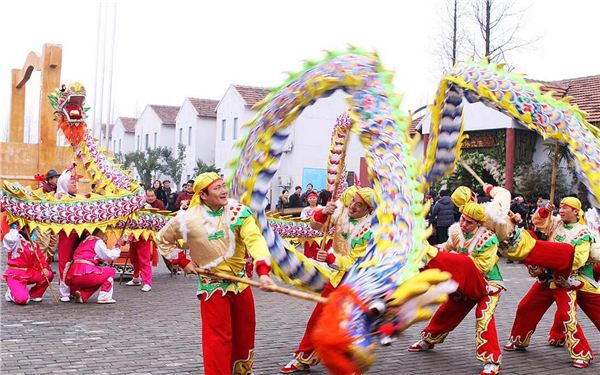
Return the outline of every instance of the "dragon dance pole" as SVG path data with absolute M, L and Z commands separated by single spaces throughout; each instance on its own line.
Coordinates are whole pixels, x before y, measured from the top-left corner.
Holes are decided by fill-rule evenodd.
M 552 165 L 551 184 L 551 188 L 550 195 L 549 199 L 550 203 L 554 204 L 554 202 L 556 191 L 557 174 L 558 170 L 559 150 L 559 143 L 560 142 L 556 141 L 554 152 Z
M 274 285 L 267 288 L 268 291 L 276 292 L 298 298 L 319 303 L 325 303 L 328 299 L 314 294 L 285 288 L 275 285 Z M 243 283 L 255 287 L 261 287 L 260 283 L 256 281 L 226 274 L 196 267 L 196 272 L 201 275 L 207 276 L 213 278 Z

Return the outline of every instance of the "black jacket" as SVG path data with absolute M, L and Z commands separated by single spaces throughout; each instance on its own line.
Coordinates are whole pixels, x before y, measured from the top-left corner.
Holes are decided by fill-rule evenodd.
M 455 216 L 456 208 L 452 202 L 449 196 L 442 196 L 434 206 L 432 210 L 432 219 L 436 226 L 441 227 L 448 227 L 452 225 L 455 221 Z

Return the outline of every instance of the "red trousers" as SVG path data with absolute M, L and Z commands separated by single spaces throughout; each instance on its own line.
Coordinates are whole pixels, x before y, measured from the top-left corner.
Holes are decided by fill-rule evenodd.
M 304 335 L 294 355 L 299 362 L 308 365 L 316 365 L 319 361 L 314 352 L 314 346 L 312 338 L 314 330 L 323 310 L 323 304 L 319 303 L 315 307 L 307 323 Z M 326 297 L 336 289 L 331 283 L 328 283 L 323 290 L 321 296 Z
M 98 267 L 99 273 L 90 273 L 83 275 L 69 275 L 67 281 L 70 287 L 71 293 L 79 292 L 84 302 L 87 302 L 92 295 L 99 289 L 101 293 L 101 295 L 109 293 L 111 298 L 112 296 L 113 283 L 115 271 L 112 267 Z
M 458 283 L 458 292 L 468 298 L 477 301 L 487 295 L 487 282 L 481 274 L 471 259 L 466 254 L 462 254 L 439 252 L 435 258 L 431 259 L 425 268 L 430 269 L 438 269 L 442 271 L 446 271 L 452 274 L 452 279 Z
M 425 341 L 431 344 L 438 344 L 443 342 L 449 333 L 457 327 L 471 310 L 475 305 L 476 309 L 476 358 L 480 361 L 486 363 L 500 363 L 502 356 L 498 340 L 495 322 L 494 312 L 499 301 L 499 294 L 493 295 L 486 295 L 478 301 L 467 299 L 457 293 L 453 293 L 448 301 L 442 305 L 435 313 L 427 326 L 422 332 L 422 336 Z
M 152 240 L 143 240 L 141 239 L 130 244 L 129 254 L 134 270 L 133 277 L 137 278 L 141 276 L 143 283 L 152 286 Z
M 531 251 L 525 259 L 521 262 L 526 265 L 536 266 L 555 271 L 554 272 L 554 277 L 559 277 L 564 279 L 568 278 L 572 271 L 572 267 L 574 259 L 574 248 L 571 244 L 547 241 L 536 240 L 535 245 Z
M 254 353 L 255 318 L 254 301 L 253 296 L 250 288 L 246 288 L 243 292 L 236 294 L 229 292 L 223 295 L 218 290 L 207 300 L 200 296 L 200 308 L 202 324 L 202 344 L 205 375 L 243 375 L 252 373 Z
M 535 282 L 519 304 L 517 310 L 510 337 L 510 341 L 520 346 L 528 346 L 531 337 L 543 315 L 554 302 L 556 302 L 557 308 L 557 316 L 562 326 L 561 330 L 566 336 L 566 345 L 572 359 L 592 360 L 593 353 L 581 328 L 576 319 L 576 292 L 567 290 L 563 288 L 551 289 L 545 284 L 539 282 Z
M 61 231 L 59 233 L 57 245 L 58 247 L 58 257 L 59 255 L 58 263 L 59 279 L 62 283 L 64 280 L 64 270 L 67 263 L 72 260 L 73 255 L 75 248 L 76 243 L 79 237 L 75 231 L 73 231 L 68 235 Z
M 577 303 L 581 309 L 588 317 L 600 332 L 600 294 L 596 294 L 578 290 L 577 293 Z M 561 318 L 557 311 L 555 315 L 553 326 L 551 328 L 548 338 L 549 341 L 560 342 L 565 343 L 565 336 L 563 332 Z

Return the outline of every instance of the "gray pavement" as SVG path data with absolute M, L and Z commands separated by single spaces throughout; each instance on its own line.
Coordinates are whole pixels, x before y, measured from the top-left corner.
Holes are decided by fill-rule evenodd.
M 1 332 L 1 374 L 203 374 L 200 338 L 199 304 L 195 296 L 195 280 L 191 277 L 177 276 L 172 278 L 162 265 L 156 268 L 153 290 L 144 294 L 137 287 L 116 286 L 114 298 L 119 302 L 113 305 L 63 303 L 56 305 L 48 291 L 41 303 L 19 306 L 4 301 L 6 286 L 3 279 L 0 286 Z M 369 374 L 476 374 L 482 369 L 474 357 L 474 311 L 449 337 L 445 343 L 426 353 L 408 353 L 405 348 L 417 340 L 424 323 L 411 327 L 392 346 L 378 349 L 378 359 Z M 255 372 L 259 374 L 276 374 L 281 366 L 288 362 L 304 331 L 305 324 L 313 307 L 312 303 L 275 294 L 255 291 L 257 319 Z M 566 349 L 547 346 L 545 338 L 551 324 L 554 309 L 546 314 L 534 335 L 530 349 L 524 353 L 504 353 L 504 374 L 600 374 L 600 363 L 595 363 L 587 370 L 571 368 Z M 508 336 L 518 302 L 528 289 L 532 281 L 524 267 L 517 264 L 507 264 L 502 261 L 501 268 L 510 291 L 504 293 L 496 313 L 499 338 L 502 344 Z M 600 353 L 600 333 L 582 313 L 579 320 L 594 350 Z M 326 374 L 325 369 L 320 365 L 311 370 L 313 374 Z M 5 263 L 3 256 L 2 271 Z

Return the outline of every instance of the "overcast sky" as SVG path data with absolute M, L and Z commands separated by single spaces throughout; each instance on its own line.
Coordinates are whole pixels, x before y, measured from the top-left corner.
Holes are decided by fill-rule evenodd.
M 122 0 L 117 3 L 113 96 L 115 116 L 138 116 L 146 104 L 180 105 L 186 96 L 220 99 L 230 83 L 258 86 L 279 85 L 285 77 L 283 72 L 301 69 L 301 60 L 320 58 L 324 49 L 343 49 L 349 43 L 379 52 L 385 66 L 396 71 L 395 82 L 397 91 L 404 94 L 403 109 L 412 110 L 431 101 L 442 73 L 438 48 L 446 0 L 395 1 L 313 0 L 291 1 L 186 1 Z M 81 81 L 88 89 L 88 103 L 93 104 L 99 1 L 2 1 L 0 8 L 0 29 L 3 51 L 0 61 L 0 139 L 6 139 L 10 101 L 10 68 L 21 68 L 29 51 L 41 52 L 42 43 L 57 43 L 63 46 L 62 82 Z M 520 34 L 522 38 L 538 39 L 534 45 L 508 54 L 508 59 L 515 68 L 536 79 L 553 80 L 600 74 L 600 58 L 598 22 L 600 1 L 520 0 L 516 5 L 524 10 Z M 28 87 L 27 112 L 35 117 L 37 88 Z M 33 85 L 40 85 L 34 76 Z

